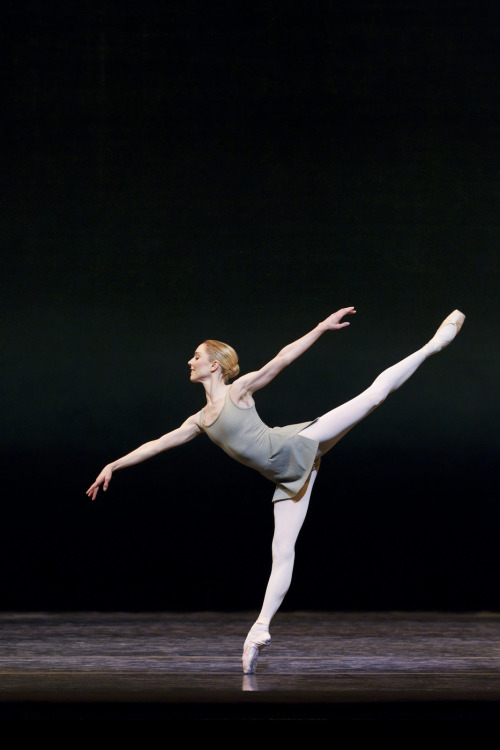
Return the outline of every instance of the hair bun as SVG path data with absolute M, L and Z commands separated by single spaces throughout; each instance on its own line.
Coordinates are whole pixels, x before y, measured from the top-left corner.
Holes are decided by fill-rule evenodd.
M 217 359 L 220 364 L 224 379 L 225 382 L 237 376 L 240 370 L 238 362 L 238 356 L 234 349 L 226 343 L 216 340 L 206 340 L 203 342 L 206 347 L 211 361 Z

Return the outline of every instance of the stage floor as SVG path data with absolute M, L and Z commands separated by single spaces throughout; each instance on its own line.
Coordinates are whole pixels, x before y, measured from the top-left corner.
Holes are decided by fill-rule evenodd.
M 64 613 L 0 613 L 0 720 L 93 719 L 154 720 L 223 720 L 263 719 L 284 720 L 437 719 L 500 719 L 500 613 L 334 613 L 308 612 L 278 613 L 272 625 L 272 645 L 261 653 L 256 675 L 244 676 L 241 667 L 241 650 L 246 633 L 257 613 Z

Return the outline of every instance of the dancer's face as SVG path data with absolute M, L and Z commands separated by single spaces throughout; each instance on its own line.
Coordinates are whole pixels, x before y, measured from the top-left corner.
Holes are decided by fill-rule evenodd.
M 214 362 L 209 359 L 209 356 L 205 345 L 201 344 L 196 350 L 194 356 L 188 363 L 190 370 L 190 378 L 191 382 L 198 382 L 210 376 L 210 375 L 214 370 L 213 366 Z

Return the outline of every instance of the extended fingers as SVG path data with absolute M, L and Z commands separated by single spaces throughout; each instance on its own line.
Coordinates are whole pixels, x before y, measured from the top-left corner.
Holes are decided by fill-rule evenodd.
M 106 491 L 110 480 L 104 479 L 98 479 L 90 486 L 86 493 L 94 501 L 101 485 L 103 482 L 103 491 Z
M 353 307 L 348 307 L 340 310 L 333 316 L 340 322 L 345 315 L 351 314 L 355 314 L 356 312 L 355 308 Z M 345 322 L 344 322 L 340 325 L 344 326 L 349 324 Z

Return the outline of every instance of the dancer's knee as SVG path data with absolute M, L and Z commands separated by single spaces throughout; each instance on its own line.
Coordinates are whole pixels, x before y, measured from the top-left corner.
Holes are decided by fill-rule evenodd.
M 288 541 L 274 540 L 272 544 L 272 554 L 273 564 L 276 565 L 293 563 L 295 555 L 295 545 Z
M 375 381 L 369 389 L 365 392 L 365 396 L 369 402 L 368 406 L 370 410 L 375 408 L 381 404 L 387 397 L 388 393 L 387 389 L 384 384 Z

